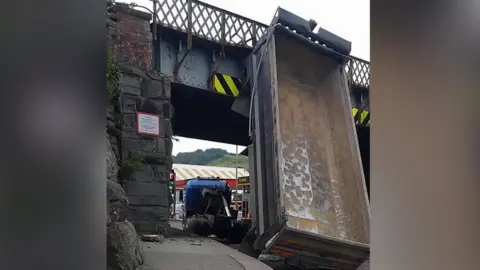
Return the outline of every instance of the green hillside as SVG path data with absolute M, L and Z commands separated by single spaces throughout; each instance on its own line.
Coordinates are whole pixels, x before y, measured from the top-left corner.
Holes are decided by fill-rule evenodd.
M 230 167 L 234 168 L 236 167 L 243 168 L 247 170 L 249 169 L 248 157 L 244 156 L 238 156 L 238 157 L 237 161 L 235 155 L 227 155 L 223 157 L 210 162 L 208 165 L 213 166 L 226 167 Z
M 220 149 L 213 148 L 209 149 L 203 150 L 198 150 L 191 152 L 187 152 L 179 153 L 173 157 L 175 163 L 183 164 L 202 165 L 206 165 L 213 161 L 224 157 L 229 154 L 226 150 Z
M 173 157 L 175 163 L 181 164 L 204 165 L 226 167 L 235 167 L 244 168 L 248 170 L 248 157 L 239 155 L 237 161 L 236 160 L 235 154 L 229 153 L 225 150 L 221 149 L 212 148 L 210 149 L 202 150 L 198 150 L 191 152 L 187 152 L 179 153 Z

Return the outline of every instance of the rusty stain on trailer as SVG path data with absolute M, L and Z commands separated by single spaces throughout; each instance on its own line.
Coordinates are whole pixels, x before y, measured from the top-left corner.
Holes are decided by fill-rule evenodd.
M 271 251 L 271 253 L 277 255 L 281 257 L 291 257 L 294 255 L 290 252 L 289 252 L 282 250 L 274 248 L 272 248 Z
M 342 100 L 343 90 L 341 67 L 335 60 L 310 51 L 294 41 L 279 36 L 275 38 L 276 72 L 273 76 L 277 82 L 276 88 L 278 92 L 273 94 L 274 102 L 274 112 L 277 118 L 275 136 L 278 140 L 280 191 L 287 218 L 287 226 L 292 228 L 342 239 L 366 243 L 368 242 L 364 219 L 369 213 L 365 211 L 362 194 L 358 189 L 358 173 L 354 172 L 358 162 L 354 160 L 347 127 L 350 123 L 343 117 L 344 111 Z M 310 62 L 316 66 L 309 66 Z
M 299 249 L 304 248 L 304 246 L 299 244 L 296 242 L 289 240 L 279 240 L 277 243 L 277 245 L 282 246 L 290 247 Z

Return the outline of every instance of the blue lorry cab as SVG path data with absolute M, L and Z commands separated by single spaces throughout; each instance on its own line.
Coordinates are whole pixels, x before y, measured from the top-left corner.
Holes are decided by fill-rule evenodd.
M 184 197 L 184 215 L 187 215 L 188 212 L 195 212 L 196 207 L 198 207 L 198 203 L 203 199 L 202 192 L 202 188 L 223 188 L 229 193 L 231 192 L 228 186 L 227 182 L 220 181 L 217 179 L 214 178 L 210 179 L 196 179 L 188 180 L 185 186 Z M 226 196 L 227 203 L 231 205 L 231 196 Z

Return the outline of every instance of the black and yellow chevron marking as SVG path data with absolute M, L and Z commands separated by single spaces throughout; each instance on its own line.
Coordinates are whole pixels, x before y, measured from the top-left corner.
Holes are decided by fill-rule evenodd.
M 221 94 L 233 96 L 237 97 L 239 94 L 242 85 L 241 84 L 240 80 L 236 78 L 234 78 L 228 75 L 217 73 L 215 73 L 213 77 L 213 89 L 217 92 Z
M 355 108 L 353 108 L 352 111 L 352 115 L 354 118 L 356 124 L 361 125 L 368 127 L 370 127 L 370 115 L 369 111 L 365 111 L 364 109 L 361 113 L 359 113 L 359 109 Z

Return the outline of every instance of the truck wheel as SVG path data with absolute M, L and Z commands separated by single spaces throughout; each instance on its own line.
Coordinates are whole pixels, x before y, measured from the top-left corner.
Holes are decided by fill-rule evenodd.
M 229 235 L 228 234 L 227 232 L 223 231 L 215 231 L 214 234 L 217 238 L 226 239 L 227 239 Z
M 232 227 L 231 230 L 230 236 L 229 237 L 229 241 L 233 244 L 239 244 L 241 243 L 243 238 L 246 234 L 245 227 L 243 223 L 241 222 L 235 222 Z
M 206 237 L 210 234 L 209 231 L 210 231 L 208 221 L 202 219 L 198 219 L 191 218 L 187 219 L 186 227 L 186 231 L 197 235 Z
M 254 243 L 257 237 L 256 234 L 256 227 L 252 226 L 244 237 L 239 246 L 237 250 L 240 252 L 256 259 L 258 259 L 260 254 L 261 254 L 261 250 L 256 250 L 254 247 Z
M 207 219 L 202 218 L 197 220 L 198 224 L 197 230 L 197 234 L 201 236 L 207 237 L 211 234 L 211 230 L 210 225 Z
M 197 227 L 196 220 L 197 219 L 189 218 L 186 220 L 185 227 L 185 231 L 191 233 L 195 233 L 196 225 Z

